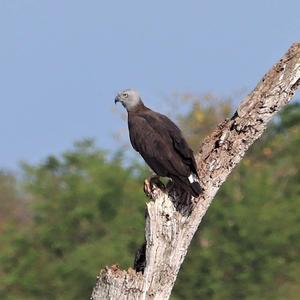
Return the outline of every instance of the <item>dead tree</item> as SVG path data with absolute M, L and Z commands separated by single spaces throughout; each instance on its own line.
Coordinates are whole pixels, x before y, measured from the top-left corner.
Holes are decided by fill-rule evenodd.
M 231 119 L 227 119 L 216 128 L 213 133 L 204 140 L 196 157 L 197 164 L 203 190 L 202 194 L 196 199 L 185 204 L 177 193 L 167 195 L 158 188 L 153 189 L 152 200 L 147 204 L 146 213 L 145 243 L 137 253 L 135 263 L 135 269 L 121 270 L 117 266 L 107 267 L 101 271 L 90 299 L 98 300 L 109 299 L 115 300 L 132 299 L 152 299 L 163 300 L 169 298 L 181 265 L 185 257 L 192 238 L 218 190 L 236 165 L 240 161 L 251 144 L 261 136 L 272 117 L 285 105 L 289 102 L 300 84 L 300 43 L 295 43 L 261 80 L 256 87 L 241 103 Z

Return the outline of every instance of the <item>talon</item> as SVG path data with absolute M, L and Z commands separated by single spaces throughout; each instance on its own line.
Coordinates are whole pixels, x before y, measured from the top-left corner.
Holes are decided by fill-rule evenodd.
M 165 191 L 166 188 L 164 184 L 160 181 L 160 177 L 159 176 L 155 176 L 150 179 L 150 180 L 152 188 L 152 190 L 154 185 L 156 186 L 160 189 L 164 191 Z
M 144 182 L 144 186 L 143 190 L 144 188 L 144 194 L 145 192 L 146 196 L 150 196 L 150 195 L 152 191 L 151 185 L 151 181 L 149 179 L 145 179 Z
M 150 179 L 145 179 L 144 184 L 144 190 L 145 194 L 149 197 L 152 193 L 154 189 L 154 185 L 155 186 L 164 191 L 166 189 L 163 183 L 159 180 L 160 178 L 160 177 L 156 175 L 149 178 Z

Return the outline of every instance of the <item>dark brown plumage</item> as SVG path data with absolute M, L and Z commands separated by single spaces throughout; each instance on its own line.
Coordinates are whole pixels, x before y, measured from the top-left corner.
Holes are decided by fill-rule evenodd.
M 154 172 L 159 176 L 170 178 L 185 191 L 195 197 L 199 196 L 201 190 L 195 159 L 192 151 L 185 140 L 180 130 L 169 118 L 146 107 L 141 100 L 137 92 L 133 90 L 125 90 L 116 97 L 115 102 L 121 102 L 128 112 L 128 125 L 131 144 L 135 150 L 139 152 L 145 161 Z

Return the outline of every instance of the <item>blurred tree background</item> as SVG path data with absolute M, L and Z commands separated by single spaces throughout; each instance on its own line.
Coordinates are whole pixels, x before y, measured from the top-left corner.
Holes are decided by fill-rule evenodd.
M 140 161 L 128 161 L 121 150 L 111 158 L 91 140 L 85 140 L 74 144 L 74 148 L 58 157 L 52 155 L 39 165 L 22 164 L 22 174 L 15 177 L 12 173 L 1 171 L 0 177 L 0 299 L 18 300 L 35 299 L 88 299 L 100 268 L 117 263 L 123 268 L 131 267 L 135 251 L 143 241 L 145 204 L 147 200 L 142 191 L 142 184 L 149 171 Z M 294 103 L 285 108 L 273 122 L 264 135 L 250 150 L 219 192 L 194 238 L 188 254 L 181 270 L 172 295 L 172 300 L 187 299 L 279 299 L 299 299 L 300 289 L 300 158 L 299 154 L 300 138 L 300 104 Z M 201 97 L 183 95 L 183 100 L 189 103 L 190 108 L 185 114 L 178 116 L 178 122 L 194 150 L 198 148 L 201 140 L 221 121 L 232 114 L 231 102 L 208 95 Z

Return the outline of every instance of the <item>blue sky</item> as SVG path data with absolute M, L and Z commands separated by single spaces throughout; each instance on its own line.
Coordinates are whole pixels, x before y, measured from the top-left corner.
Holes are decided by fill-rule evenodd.
M 1 138 L 0 167 L 14 169 L 21 159 L 35 164 L 50 154 L 57 154 L 71 147 L 74 141 L 86 137 L 94 137 L 100 147 L 113 151 L 119 145 L 111 135 L 127 125 L 113 110 L 115 94 L 121 89 L 132 87 L 140 91 L 147 105 L 160 111 L 165 97 L 175 92 L 192 92 L 198 94 L 213 92 L 220 96 L 227 96 L 243 88 L 250 91 L 265 72 L 277 61 L 293 42 L 300 39 L 300 1 L 255 0 L 247 1 L 230 0 L 224 1 L 157 1 L 129 0 L 125 1 L 29 0 L 0 0 L 0 134 Z

